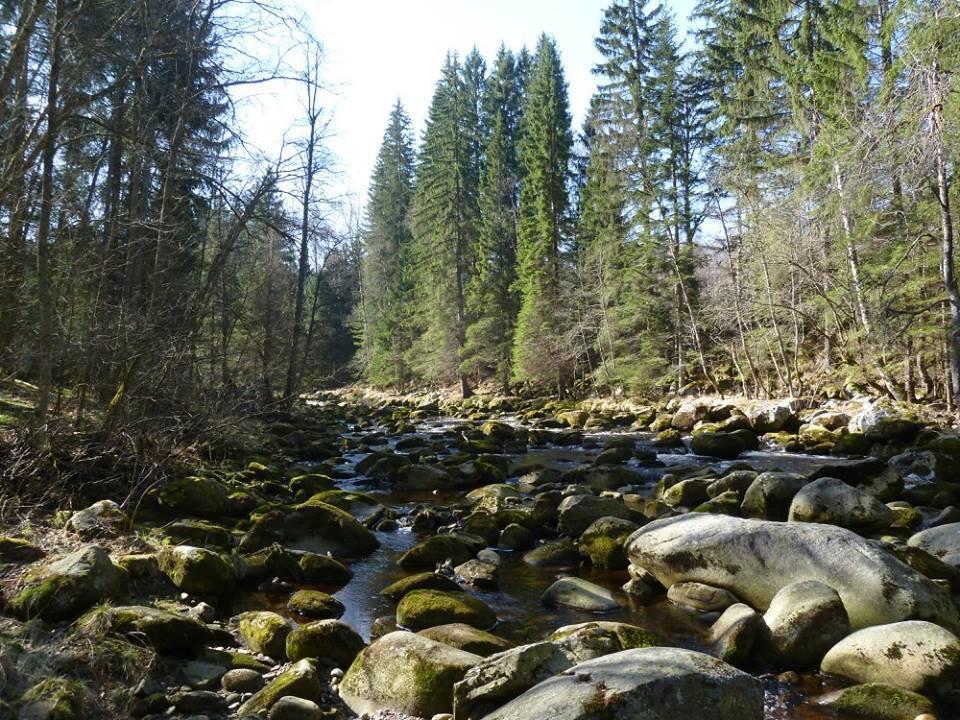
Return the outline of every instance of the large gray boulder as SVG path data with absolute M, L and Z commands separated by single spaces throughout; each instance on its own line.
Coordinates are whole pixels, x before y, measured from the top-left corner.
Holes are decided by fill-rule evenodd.
M 867 531 L 884 529 L 894 521 L 894 512 L 877 498 L 838 479 L 826 477 L 807 484 L 795 495 L 791 503 L 788 517 L 790 521 L 826 523 L 857 530 Z
M 786 586 L 775 595 L 763 617 L 768 630 L 769 647 L 775 660 L 785 666 L 796 669 L 815 668 L 830 648 L 849 634 L 850 628 L 847 612 L 839 595 L 831 588 L 818 581 L 804 580 Z
M 455 683 L 461 681 L 469 670 L 483 660 L 480 656 L 450 647 L 413 633 L 400 631 L 387 634 L 370 645 L 359 654 L 345 674 L 340 685 L 340 695 L 347 706 L 356 714 L 374 713 L 382 709 L 388 709 L 419 717 L 431 717 L 436 714 L 451 712 L 453 705 L 453 690 Z
M 760 720 L 763 716 L 763 690 L 760 681 L 711 656 L 680 648 L 647 648 L 624 651 L 582 663 L 537 685 L 489 715 L 484 720 L 659 720 L 700 720 L 708 708 L 711 720 Z
M 516 697 L 537 684 L 571 667 L 573 663 L 560 646 L 550 642 L 541 642 L 517 647 L 488 657 L 470 669 L 461 681 L 454 685 L 453 715 L 455 720 L 475 720 Z
M 863 629 L 849 636 L 832 648 L 822 660 L 821 668 L 823 672 L 843 677 L 861 683 L 883 683 L 925 694 L 933 693 L 955 687 L 960 683 L 960 638 L 947 630 L 932 623 L 921 621 L 908 621 Z
M 806 477 L 797 473 L 775 472 L 764 472 L 757 476 L 744 493 L 741 509 L 746 516 L 771 520 L 786 520 L 793 497 L 809 482 Z
M 909 546 L 922 549 L 946 563 L 956 568 L 960 568 L 960 522 L 942 525 L 916 533 L 908 541 Z
M 557 580 L 545 591 L 541 599 L 544 604 L 550 606 L 563 606 L 586 612 L 601 613 L 615 610 L 621 607 L 608 589 L 578 577 L 566 577 Z
M 652 522 L 635 532 L 627 542 L 627 554 L 632 564 L 651 573 L 664 587 L 688 580 L 725 588 L 753 607 L 765 610 L 780 589 L 798 580 L 817 580 L 838 591 L 854 629 L 911 619 L 927 619 L 955 629 L 960 623 L 957 608 L 944 590 L 873 543 L 848 530 L 828 525 L 801 523 L 781 523 L 696 513 Z

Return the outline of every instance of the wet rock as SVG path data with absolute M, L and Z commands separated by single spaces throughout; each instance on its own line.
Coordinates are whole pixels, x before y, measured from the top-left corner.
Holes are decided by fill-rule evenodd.
M 580 562 L 580 554 L 573 542 L 567 539 L 547 542 L 524 554 L 524 562 L 535 567 L 545 567 L 564 568 L 577 567 Z
M 671 602 L 703 612 L 720 612 L 733 605 L 738 603 L 736 596 L 728 590 L 698 582 L 679 582 L 670 586 L 667 593 L 667 597 Z
M 170 548 L 164 548 L 158 557 L 159 568 L 177 588 L 188 593 L 204 596 L 219 596 L 229 594 L 236 584 L 237 576 L 234 566 L 226 561 L 221 555 L 207 549 L 183 545 Z
M 395 631 L 375 641 L 359 654 L 344 676 L 339 686 L 341 699 L 355 714 L 374 713 L 382 709 L 390 709 L 419 717 L 430 717 L 438 713 L 450 712 L 453 708 L 453 687 L 468 671 L 482 660 L 479 656 L 453 648 L 412 633 Z
M 285 696 L 279 699 L 269 711 L 268 720 L 322 720 L 327 716 L 316 703 L 306 699 L 289 696 Z
M 254 693 L 261 689 L 265 683 L 263 676 L 258 672 L 254 670 L 243 668 L 238 668 L 226 672 L 221 679 L 221 685 L 224 690 L 228 692 L 243 693 Z
M 499 572 L 498 565 L 477 559 L 472 559 L 464 563 L 455 567 L 454 571 L 458 579 L 467 584 L 480 588 L 497 589 Z
M 166 484 L 157 494 L 157 499 L 162 507 L 172 512 L 214 520 L 228 515 L 229 503 L 226 489 L 218 480 L 208 477 L 186 477 Z
M 178 691 L 171 698 L 171 704 L 181 713 L 189 715 L 222 710 L 224 704 L 223 700 L 216 692 L 205 690 Z
M 290 582 L 300 582 L 302 575 L 300 564 L 298 557 L 278 544 L 275 544 L 259 551 L 242 556 L 241 579 L 246 582 L 260 582 L 264 580 L 275 578 Z
M 664 448 L 683 447 L 683 442 L 682 435 L 678 430 L 672 429 L 666 429 L 657 433 L 651 444 L 655 447 Z
M 933 703 L 922 695 L 900 688 L 880 683 L 868 683 L 845 688 L 816 698 L 816 704 L 829 709 L 846 718 L 861 718 L 865 720 L 913 720 L 924 714 L 934 715 L 935 711 Z
M 211 640 L 211 634 L 206 624 L 190 616 L 154 607 L 140 606 L 120 606 L 95 610 L 78 621 L 78 627 L 85 627 L 92 623 L 106 623 L 113 632 L 134 635 L 137 642 L 145 641 L 160 652 L 180 654 L 197 652 Z
M 840 597 L 833 589 L 817 581 L 806 580 L 793 583 L 782 588 L 773 598 L 763 618 L 768 631 L 766 635 L 774 660 L 784 666 L 797 669 L 815 668 L 829 649 L 849 634 L 850 626 L 846 610 Z
M 631 520 L 635 515 L 622 501 L 609 497 L 600 497 L 592 495 L 573 495 L 564 499 L 558 508 L 559 516 L 559 529 L 561 533 L 570 537 L 579 537 L 593 522 L 602 517 L 614 517 Z
M 686 720 L 701 717 L 707 707 L 712 720 L 760 720 L 763 716 L 763 689 L 760 681 L 708 655 L 678 648 L 646 648 L 626 651 L 581 663 L 539 684 L 487 716 L 483 720 L 586 720 L 596 718 L 607 720 L 634 720 L 639 717 L 655 720 Z
M 564 483 L 571 484 L 585 485 L 597 492 L 602 492 L 606 490 L 616 490 L 622 487 L 643 483 L 643 478 L 638 473 L 621 465 L 595 464 L 596 465 L 577 468 L 565 473 L 560 477 L 559 481 Z
M 126 515 L 117 503 L 111 500 L 101 500 L 88 507 L 73 514 L 67 522 L 66 528 L 85 538 L 106 537 L 114 537 L 125 531 L 128 521 Z
M 339 619 L 345 611 L 345 607 L 340 601 L 326 593 L 314 590 L 305 589 L 294 592 L 289 599 L 287 606 L 290 611 L 307 618 L 318 619 Z
M 662 501 L 671 507 L 693 507 L 705 502 L 709 497 L 707 490 L 714 482 L 714 478 L 690 478 L 676 483 L 665 489 L 662 495 Z
M 802 487 L 791 502 L 788 518 L 791 521 L 834 524 L 851 529 L 865 531 L 887 528 L 893 521 L 894 515 L 893 511 L 876 498 L 836 478 L 821 478 Z
M 640 526 L 632 521 L 614 517 L 602 517 L 593 522 L 581 535 L 578 541 L 578 548 L 582 556 L 587 557 L 595 568 L 620 570 L 626 568 L 628 563 L 624 549 L 626 539 Z
M 713 654 L 720 659 L 739 667 L 748 661 L 764 626 L 762 616 L 746 604 L 736 603 L 726 609 L 710 628 L 709 640 L 713 647 Z
M 443 592 L 432 590 L 416 590 L 405 594 L 398 604 L 396 616 L 398 625 L 413 630 L 420 630 L 435 626 L 456 623 L 464 623 L 480 629 L 487 629 L 493 626 L 497 620 L 495 613 L 481 600 L 460 592 Z
M 484 657 L 513 648 L 513 643 L 487 632 L 463 623 L 454 623 L 452 624 L 435 626 L 418 632 L 417 634 L 437 642 Z
M 450 474 L 445 470 L 437 466 L 424 464 L 413 464 L 403 478 L 396 483 L 395 490 L 402 492 L 428 492 L 445 488 L 451 485 Z
M 795 473 L 775 472 L 764 472 L 757 476 L 745 493 L 741 508 L 744 514 L 750 517 L 771 520 L 787 520 L 791 503 L 796 494 L 807 484 L 808 480 L 803 476 Z
M 854 483 L 860 490 L 876 498 L 882 502 L 889 502 L 898 498 L 902 495 L 904 488 L 904 480 L 900 473 L 891 467 L 858 482 Z
M 607 589 L 578 577 L 566 577 L 555 581 L 543 594 L 541 600 L 544 604 L 551 606 L 561 606 L 589 612 L 603 613 L 617 609 L 621 606 Z
M 953 627 L 958 626 L 958 611 L 945 591 L 877 546 L 846 529 L 820 524 L 768 522 L 697 513 L 654 521 L 636 531 L 627 544 L 627 553 L 632 564 L 650 572 L 665 586 L 684 581 L 695 581 L 726 588 L 753 607 L 766 609 L 779 589 L 799 580 L 817 580 L 835 589 L 843 601 L 853 629 L 911 618 L 925 618 Z
M 473 554 L 467 546 L 460 540 L 450 535 L 435 535 L 416 545 L 405 553 L 398 561 L 398 565 L 405 570 L 418 570 L 433 569 L 439 564 L 448 560 L 455 565 L 461 564 L 472 558 Z
M 705 431 L 695 433 L 691 439 L 691 449 L 695 454 L 700 455 L 728 459 L 732 459 L 749 450 L 756 450 L 759 446 L 758 437 L 748 430 L 742 429 L 729 432 L 717 431 Z
M 68 620 L 73 619 L 97 603 L 109 600 L 121 600 L 127 596 L 128 580 L 126 572 L 113 564 L 106 549 L 98 546 L 87 546 L 46 565 L 29 571 L 25 578 L 24 588 L 11 600 L 11 607 L 15 615 L 22 618 L 38 617 L 52 621 Z
M 465 496 L 475 511 L 482 511 L 495 514 L 502 510 L 511 506 L 511 500 L 522 498 L 522 494 L 514 486 L 499 483 L 489 485 L 473 490 Z
M 245 646 L 255 653 L 261 653 L 275 659 L 283 659 L 285 655 L 286 640 L 293 628 L 292 624 L 277 613 L 266 611 L 249 611 L 238 616 L 238 627 Z
M 740 508 L 742 500 L 736 491 L 731 490 L 714 497 L 692 509 L 696 512 L 722 514 L 734 516 L 738 516 L 742 513 Z
M 393 583 L 383 589 L 380 593 L 394 602 L 399 602 L 402 597 L 413 590 L 433 590 L 445 592 L 460 592 L 460 586 L 447 576 L 432 572 L 425 572 L 409 576 Z
M 884 683 L 915 692 L 927 694 L 955 687 L 960 680 L 960 638 L 940 626 L 924 621 L 907 621 L 867 628 L 851 634 L 828 651 L 822 661 L 820 670 L 861 683 Z
M 506 549 L 520 551 L 526 550 L 533 546 L 535 542 L 535 536 L 531 531 L 522 525 L 515 523 L 510 523 L 500 533 L 497 540 L 497 546 Z
M 290 509 L 275 510 L 256 516 L 254 524 L 241 541 L 240 549 L 249 553 L 277 542 L 290 549 L 315 553 L 323 555 L 329 553 L 338 558 L 362 557 L 379 547 L 379 542 L 374 534 L 347 512 L 312 498 Z
M 519 647 L 492 655 L 478 663 L 468 671 L 462 680 L 454 685 L 453 702 L 453 713 L 455 720 L 476 720 L 509 701 L 541 682 L 570 668 L 573 663 L 556 644 L 548 642 L 540 642 Z
M 302 501 L 307 499 L 321 492 L 334 488 L 334 481 L 329 476 L 317 473 L 309 473 L 293 477 L 289 483 L 289 488 L 291 492 L 297 500 Z
M 352 571 L 344 564 L 331 557 L 314 553 L 303 553 L 300 557 L 298 563 L 302 580 L 312 583 L 321 583 L 341 586 L 346 584 L 353 576 Z
M 269 710 L 283 697 L 289 696 L 302 698 L 316 702 L 322 698 L 322 686 L 316 666 L 311 660 L 300 660 L 287 668 L 267 685 L 256 693 L 239 707 L 236 713 L 238 717 L 252 716 Z
M 955 568 L 960 569 L 960 521 L 928 529 L 915 534 L 908 539 L 908 546 L 921 549 Z
M 286 638 L 286 655 L 289 660 L 296 661 L 306 658 L 317 659 L 341 668 L 350 666 L 358 653 L 366 646 L 363 640 L 349 625 L 332 619 L 314 621 L 297 627 Z

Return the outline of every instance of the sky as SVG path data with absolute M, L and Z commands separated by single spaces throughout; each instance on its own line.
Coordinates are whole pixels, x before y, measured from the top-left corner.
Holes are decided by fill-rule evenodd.
M 552 35 L 558 43 L 567 77 L 573 122 L 578 129 L 597 81 L 590 71 L 599 59 L 593 44 L 608 0 L 363 0 L 296 0 L 307 15 L 310 27 L 325 48 L 321 78 L 327 86 L 328 145 L 337 171 L 324 188 L 329 196 L 365 202 L 368 183 L 390 111 L 397 97 L 403 102 L 419 137 L 446 53 L 451 49 L 464 55 L 476 46 L 490 64 L 501 42 L 516 50 L 526 45 L 532 50 L 541 31 Z M 286 86 L 258 92 L 240 107 L 241 119 L 260 148 L 276 153 L 285 128 L 297 119 L 300 103 L 296 88 Z M 666 1 L 683 30 L 694 0 Z

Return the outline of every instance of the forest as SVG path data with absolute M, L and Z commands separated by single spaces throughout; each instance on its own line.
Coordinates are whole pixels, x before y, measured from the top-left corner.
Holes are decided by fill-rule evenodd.
M 960 297 L 955 230 L 960 149 L 960 2 L 956 0 L 696 0 L 689 18 L 654 0 L 417 0 L 0 0 L 0 720 L 960 720 Z M 360 134 L 372 160 L 367 197 L 344 189 L 336 120 L 337 100 L 375 119 Z M 376 86 L 352 98 L 326 62 L 339 41 L 374 66 Z M 452 24 L 450 7 L 490 16 L 474 49 L 447 46 L 485 23 Z M 557 41 L 574 24 L 595 62 L 579 109 L 583 55 Z M 529 45 L 488 37 L 515 21 Z M 437 14 L 436 46 L 424 47 L 425 7 Z M 339 71 L 359 80 L 371 69 L 340 60 Z M 411 52 L 387 53 L 384 29 Z M 425 89 L 420 127 L 412 80 Z M 430 76 L 406 70 L 429 54 Z

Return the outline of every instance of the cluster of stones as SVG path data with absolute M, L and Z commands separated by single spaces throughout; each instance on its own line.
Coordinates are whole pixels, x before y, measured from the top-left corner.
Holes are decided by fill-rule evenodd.
M 925 430 L 919 420 L 878 402 L 853 415 L 781 404 L 750 410 L 696 401 L 655 409 L 593 412 L 547 405 L 338 407 L 334 404 L 274 423 L 260 457 L 237 472 L 179 478 L 150 493 L 139 507 L 135 525 L 126 510 L 106 499 L 68 517 L 63 532 L 89 543 L 55 559 L 19 538 L 0 538 L 0 561 L 27 567 L 8 602 L 11 615 L 64 628 L 68 639 L 118 637 L 172 660 L 132 689 L 127 710 L 133 717 L 268 717 L 272 720 L 311 720 L 344 712 L 370 716 L 387 709 L 414 717 L 471 720 L 689 718 L 711 707 L 711 718 L 763 718 L 764 695 L 759 672 L 820 670 L 852 684 L 820 700 L 843 713 L 891 720 L 935 713 L 934 702 L 954 703 L 960 683 L 960 618 L 955 597 L 960 581 L 960 438 Z M 503 553 L 518 552 L 529 566 L 556 570 L 562 577 L 543 588 L 542 603 L 582 612 L 587 622 L 559 629 L 538 642 L 517 645 L 498 635 L 498 616 L 473 590 L 497 590 Z M 332 594 L 351 580 L 350 562 L 378 549 L 378 532 L 393 532 L 403 523 L 425 537 L 397 561 L 407 576 L 383 590 L 396 612 L 376 622 L 370 644 L 341 619 L 346 609 Z M 704 652 L 673 648 L 647 629 L 593 617 L 620 608 L 625 596 L 575 576 L 581 564 L 630 573 L 623 590 L 636 604 L 666 599 L 711 622 Z M 680 444 L 687 432 L 692 453 L 730 460 L 767 442 L 818 453 L 876 452 L 885 459 L 838 460 L 808 474 L 756 470 L 747 463 L 708 464 L 698 457 L 663 468 L 655 450 Z M 61 672 L 25 688 L 13 660 L 0 665 L 25 717 L 71 719 L 91 702 L 91 691 Z M 338 481 L 359 475 L 400 494 L 460 493 L 462 501 L 419 504 L 402 516 L 366 493 L 338 489 Z M 529 447 L 586 448 L 591 460 L 566 471 L 521 461 Z M 230 615 L 233 597 L 250 589 L 285 598 L 286 612 L 259 610 Z M 434 434 L 416 432 L 417 420 L 458 413 L 465 421 Z M 656 432 L 647 445 L 630 436 L 591 437 L 582 431 L 613 428 Z M 111 555 L 110 540 L 120 535 L 142 545 L 141 552 Z M 522 426 L 488 420 L 492 412 L 515 412 Z M 29 653 L 12 640 L 0 660 Z

